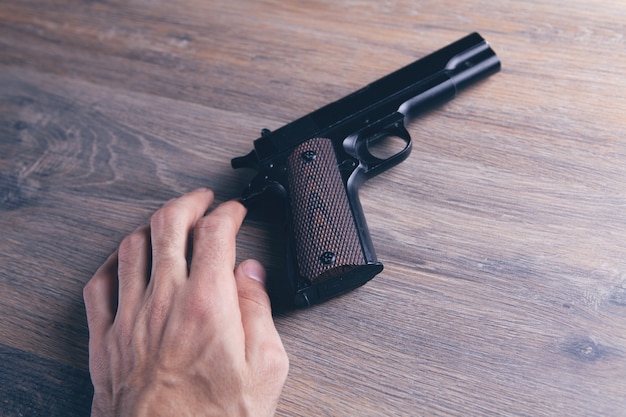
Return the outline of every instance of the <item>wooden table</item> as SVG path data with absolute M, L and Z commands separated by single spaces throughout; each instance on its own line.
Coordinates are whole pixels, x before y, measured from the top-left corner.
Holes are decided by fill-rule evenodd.
M 626 34 L 624 1 L 438 2 L 400 1 L 138 1 L 0 1 L 0 403 L 3 416 L 51 416 L 88 415 L 91 398 L 82 287 L 125 235 L 147 219 L 164 201 L 202 185 L 215 189 L 219 202 L 238 196 L 252 174 L 230 169 L 230 158 L 248 153 L 261 128 L 276 128 L 476 30 L 488 40 L 504 64 L 501 72 L 409 125 L 415 148 L 408 161 L 364 184 L 360 195 L 383 272 L 361 289 L 313 308 L 276 316 L 276 323 L 292 362 L 277 416 L 626 416 Z M 281 273 L 282 251 L 272 228 L 251 216 L 240 233 L 238 258 L 259 257 L 273 276 Z

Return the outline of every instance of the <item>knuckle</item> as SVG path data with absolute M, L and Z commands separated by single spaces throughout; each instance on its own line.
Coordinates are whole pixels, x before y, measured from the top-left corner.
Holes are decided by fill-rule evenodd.
M 93 287 L 94 286 L 93 282 L 93 278 L 84 286 L 83 291 L 83 298 L 85 306 L 85 307 L 89 313 L 91 305 L 92 304 L 92 300 L 94 299 L 96 292 Z
M 245 207 L 240 203 L 232 201 L 221 204 L 212 212 L 208 215 L 203 217 L 196 223 L 196 227 L 200 229 L 206 229 L 214 231 L 222 231 L 231 233 L 235 233 L 238 229 L 245 213 Z
M 175 230 L 180 222 L 180 211 L 177 206 L 171 203 L 167 203 L 153 214 L 150 220 L 150 227 L 158 233 L 170 233 Z
M 160 329 L 166 321 L 171 307 L 171 297 L 161 292 L 155 292 L 149 299 L 142 310 L 141 315 L 144 315 L 143 319 L 151 329 Z
M 276 338 L 267 342 L 261 351 L 263 355 L 262 361 L 264 370 L 269 374 L 284 377 L 288 374 L 290 364 L 289 363 L 289 358 L 280 339 Z
M 122 258 L 134 257 L 138 251 L 142 250 L 148 242 L 147 243 L 147 238 L 142 231 L 136 230 L 124 238 L 120 244 L 119 249 L 119 257 Z
M 221 310 L 225 310 L 219 306 L 224 302 L 224 298 L 218 297 L 209 297 L 201 291 L 193 291 L 185 298 L 185 302 L 183 308 L 183 313 L 187 322 L 198 322 L 205 323 L 209 320 L 215 320 L 219 318 L 217 316 Z
M 168 314 L 169 308 L 169 304 L 164 297 L 155 297 L 152 302 L 150 306 L 149 316 L 150 322 L 155 323 L 159 323 L 164 322 Z
M 136 316 L 127 312 L 117 313 L 113 325 L 114 330 L 117 337 L 124 345 L 128 345 L 129 341 L 132 339 L 133 331 L 134 327 L 136 323 Z
M 145 270 L 148 262 L 150 242 L 145 229 L 139 229 L 124 238 L 120 244 L 118 251 L 118 279 L 121 292 L 129 291 L 139 285 L 146 285 L 149 271 Z
M 95 299 L 100 294 L 103 292 L 103 288 L 107 283 L 107 277 L 102 274 L 96 274 L 86 284 L 83 289 L 83 297 L 86 303 L 88 303 Z
M 229 232 L 236 228 L 235 222 L 232 217 L 226 214 L 214 212 L 209 215 L 203 217 L 197 221 L 194 230 L 201 233 L 207 232 L 206 233 L 218 235 L 222 233 Z
M 185 312 L 188 319 L 192 319 L 197 318 L 201 320 L 209 314 L 209 304 L 206 299 L 199 294 L 199 292 L 194 292 L 187 298 L 185 303 L 183 307 Z
M 173 204 L 167 204 L 152 215 L 150 221 L 151 235 L 151 239 L 150 243 L 152 247 L 155 258 L 164 259 L 170 259 L 178 256 L 180 249 L 180 242 L 185 240 L 185 235 L 187 232 L 185 225 L 186 216 Z

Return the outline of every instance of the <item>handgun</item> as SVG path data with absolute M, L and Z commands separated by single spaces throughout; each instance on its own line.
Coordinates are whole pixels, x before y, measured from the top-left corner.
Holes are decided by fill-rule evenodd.
M 359 287 L 381 272 L 384 266 L 377 259 L 358 195 L 359 188 L 365 181 L 405 160 L 412 149 L 411 137 L 405 127 L 410 120 L 453 98 L 461 91 L 500 70 L 500 61 L 488 43 L 477 33 L 473 33 L 388 75 L 353 93 L 273 131 L 262 129 L 261 137 L 253 141 L 254 149 L 247 155 L 231 159 L 232 168 L 251 167 L 258 172 L 242 193 L 242 202 L 250 208 L 263 207 L 269 216 L 281 212 L 281 226 L 286 233 L 286 269 L 280 285 L 294 307 L 307 307 Z M 399 151 L 383 157 L 371 150 L 390 137 L 400 142 Z M 271 204 L 258 204 L 270 200 Z

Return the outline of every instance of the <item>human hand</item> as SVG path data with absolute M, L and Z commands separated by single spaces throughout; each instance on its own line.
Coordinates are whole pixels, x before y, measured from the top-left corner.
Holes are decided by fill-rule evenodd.
M 266 272 L 256 260 L 243 261 L 235 270 L 235 238 L 247 211 L 240 203 L 232 201 L 221 204 L 206 216 L 204 214 L 213 202 L 213 192 L 201 189 L 168 202 L 152 216 L 149 226 L 139 228 L 123 240 L 118 250 L 100 267 L 83 290 L 89 328 L 89 366 L 94 389 L 92 416 L 273 416 L 288 370 L 288 359 L 272 319 L 270 303 L 264 285 Z M 187 251 L 191 230 L 193 234 L 192 262 L 187 264 Z

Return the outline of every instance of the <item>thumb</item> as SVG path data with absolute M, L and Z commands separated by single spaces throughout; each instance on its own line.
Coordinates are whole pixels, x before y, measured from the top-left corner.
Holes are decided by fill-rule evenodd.
M 259 395 L 261 400 L 258 404 L 263 404 L 269 410 L 275 410 L 283 386 L 289 370 L 289 360 L 273 320 L 269 298 L 265 289 L 266 272 L 262 265 L 256 260 L 246 260 L 236 268 L 235 275 L 238 292 L 242 323 L 245 337 L 245 350 L 248 369 L 255 378 L 254 381 L 263 381 L 254 387 L 254 391 Z
M 235 276 L 243 326 L 246 338 L 246 346 L 249 343 L 257 343 L 266 339 L 270 335 L 276 334 L 272 316 L 270 299 L 265 288 L 266 274 L 264 267 L 257 260 L 247 260 L 239 264 L 235 271 Z

